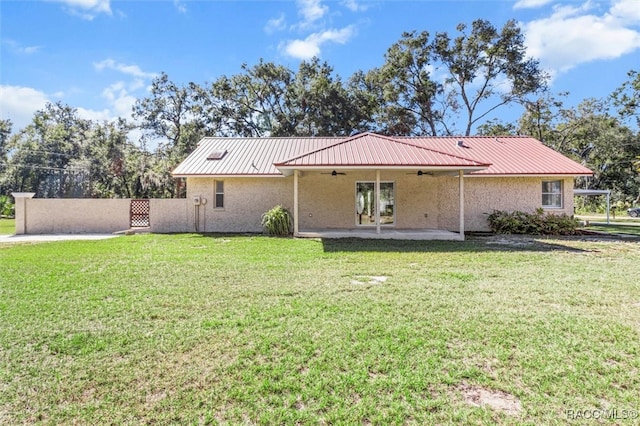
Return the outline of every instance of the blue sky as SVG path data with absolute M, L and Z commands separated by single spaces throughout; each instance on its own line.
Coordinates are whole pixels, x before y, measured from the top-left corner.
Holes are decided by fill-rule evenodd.
M 261 58 L 297 69 L 299 62 L 315 55 L 328 62 L 344 80 L 359 69 L 366 71 L 382 64 L 385 51 L 407 30 L 455 33 L 456 24 L 484 18 L 500 28 L 508 19 L 515 19 L 523 30 L 530 55 L 538 59 L 553 77 L 552 92 L 571 91 L 569 103 L 574 104 L 588 97 L 605 97 L 627 80 L 626 71 L 640 68 L 640 0 L 572 1 L 536 0 L 501 1 L 373 0 L 225 0 L 188 0 L 144 1 L 74 0 L 27 1 L 3 0 L 0 4 L 0 118 L 13 120 L 14 131 L 28 124 L 34 112 L 49 102 L 61 101 L 75 107 L 84 118 L 107 120 L 120 116 L 129 117 L 135 99 L 144 97 L 154 76 L 164 71 L 176 83 L 208 83 L 223 75 L 239 74 L 241 63 L 254 64 Z M 520 110 L 500 109 L 497 115 L 507 121 L 519 116 Z

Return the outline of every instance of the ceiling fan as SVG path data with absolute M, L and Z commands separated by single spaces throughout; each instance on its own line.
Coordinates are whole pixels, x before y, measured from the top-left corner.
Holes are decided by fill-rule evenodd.
M 435 174 L 432 172 L 423 172 L 422 170 L 418 170 L 416 174 L 416 172 L 405 173 L 408 175 L 416 175 L 418 176 L 429 175 L 433 176 Z
M 334 170 L 330 172 L 319 173 L 321 174 L 325 174 L 333 176 L 342 175 L 346 175 L 346 173 L 342 172 L 338 172 L 335 170 Z

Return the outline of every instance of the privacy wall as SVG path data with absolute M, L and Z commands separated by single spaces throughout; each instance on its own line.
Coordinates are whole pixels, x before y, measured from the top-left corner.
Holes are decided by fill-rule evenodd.
M 131 229 L 130 213 L 131 199 L 45 199 L 29 198 L 28 194 L 14 194 L 16 201 L 16 234 L 112 233 Z M 193 231 L 193 227 L 187 216 L 187 199 L 151 199 L 149 213 L 149 231 L 159 233 L 186 232 Z

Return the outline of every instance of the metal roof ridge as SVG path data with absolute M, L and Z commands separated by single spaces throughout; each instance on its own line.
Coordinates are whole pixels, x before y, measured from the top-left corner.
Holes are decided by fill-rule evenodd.
M 439 154 L 475 163 L 478 165 L 484 165 L 488 166 L 493 165 L 490 163 L 483 163 L 473 159 L 466 157 L 437 150 L 428 147 L 417 145 L 413 143 L 409 143 L 405 141 L 391 137 L 379 135 L 375 135 L 398 143 L 407 145 L 425 150 Z M 420 138 L 413 136 L 407 137 L 407 139 L 416 138 Z M 431 137 L 437 139 L 442 137 Z
M 348 142 L 367 135 L 374 134 L 369 132 L 364 132 L 366 133 L 362 133 L 347 137 L 343 140 L 339 140 L 335 143 L 330 144 L 324 147 L 313 150 L 307 152 L 294 157 L 290 158 L 278 163 L 274 163 L 274 166 L 279 166 L 284 165 L 287 163 L 325 150 Z M 315 137 L 311 137 L 315 139 Z
M 361 138 L 369 136 L 412 147 L 450 157 L 469 162 L 481 166 L 490 166 L 492 163 L 483 163 L 473 159 L 457 155 L 444 152 L 404 141 L 390 136 L 382 135 L 371 132 L 365 132 L 351 136 L 337 142 L 318 149 L 307 152 L 278 163 L 274 163 L 274 167 L 283 166 L 290 162 L 301 159 L 301 158 L 315 154 Z

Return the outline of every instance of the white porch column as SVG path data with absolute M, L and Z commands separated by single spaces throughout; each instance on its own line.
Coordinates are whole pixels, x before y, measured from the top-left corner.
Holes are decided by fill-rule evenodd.
M 459 228 L 460 238 L 463 242 L 465 238 L 464 230 L 465 232 L 464 207 L 464 174 L 463 170 L 459 170 Z
M 380 220 L 380 170 L 376 170 L 375 195 L 375 213 L 376 229 L 376 233 L 379 234 L 381 233 Z
M 15 200 L 15 234 L 18 235 L 23 234 L 27 234 L 27 199 L 32 199 L 35 195 L 35 193 L 19 192 L 13 192 L 12 195 Z
M 298 236 L 299 232 L 299 221 L 298 223 L 299 215 L 299 199 L 298 195 L 299 185 L 299 170 L 294 170 L 294 209 L 294 236 Z

